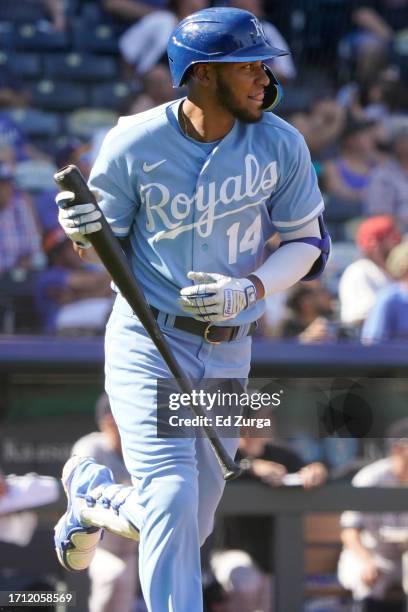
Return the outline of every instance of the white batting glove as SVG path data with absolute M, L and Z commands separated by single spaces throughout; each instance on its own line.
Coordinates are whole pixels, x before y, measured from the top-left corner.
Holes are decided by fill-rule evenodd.
M 184 311 L 195 318 L 202 321 L 213 322 L 223 321 L 233 318 L 243 310 L 249 307 L 256 302 L 256 288 L 248 278 L 233 278 L 216 273 L 190 272 L 186 276 L 197 284 L 181 289 L 179 303 Z
M 91 244 L 85 235 L 99 231 L 103 226 L 98 220 L 102 215 L 100 211 L 96 209 L 95 205 L 92 203 L 79 204 L 65 208 L 75 198 L 75 194 L 70 191 L 64 191 L 57 194 L 55 200 L 59 208 L 58 220 L 66 235 L 76 244 L 82 248 L 89 248 Z

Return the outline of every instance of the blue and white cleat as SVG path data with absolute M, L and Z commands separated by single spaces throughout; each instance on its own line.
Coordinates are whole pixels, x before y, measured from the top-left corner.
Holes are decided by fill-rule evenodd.
M 64 568 L 71 571 L 80 571 L 89 567 L 95 553 L 96 547 L 103 534 L 103 528 L 119 536 L 139 541 L 139 530 L 127 514 L 124 504 L 129 497 L 135 492 L 133 487 L 115 483 L 111 471 L 105 466 L 99 464 L 90 457 L 83 457 L 73 456 L 66 463 L 63 469 L 62 480 L 68 503 L 67 510 L 55 527 L 55 547 L 59 561 Z
M 56 551 L 59 561 L 64 568 L 71 571 L 80 571 L 88 568 L 95 553 L 96 547 L 102 536 L 103 530 L 97 527 L 85 526 L 81 519 L 81 509 L 86 501 L 74 494 L 77 478 L 84 471 L 79 468 L 84 468 L 86 464 L 93 463 L 93 460 L 87 457 L 72 456 L 65 464 L 62 474 L 62 483 L 67 496 L 67 510 L 55 526 L 55 534 L 54 538 Z

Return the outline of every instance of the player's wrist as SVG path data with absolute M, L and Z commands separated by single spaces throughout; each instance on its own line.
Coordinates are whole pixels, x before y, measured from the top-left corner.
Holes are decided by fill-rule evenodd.
M 260 278 L 254 274 L 250 274 L 247 278 L 253 285 L 255 289 L 256 302 L 264 298 L 265 296 L 265 288 Z

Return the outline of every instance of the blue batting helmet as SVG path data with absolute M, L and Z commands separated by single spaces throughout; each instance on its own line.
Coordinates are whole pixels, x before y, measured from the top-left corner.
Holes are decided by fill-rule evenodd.
M 180 22 L 171 35 L 167 49 L 173 87 L 178 87 L 182 85 L 189 67 L 197 63 L 220 62 L 247 62 L 270 59 L 288 54 L 286 51 L 274 47 L 266 40 L 261 23 L 253 14 L 247 11 L 235 8 L 218 7 L 201 10 L 189 16 Z M 269 84 L 265 91 L 264 110 L 272 110 L 279 102 L 281 98 L 281 88 L 270 68 L 264 65 L 265 70 L 270 80 Z

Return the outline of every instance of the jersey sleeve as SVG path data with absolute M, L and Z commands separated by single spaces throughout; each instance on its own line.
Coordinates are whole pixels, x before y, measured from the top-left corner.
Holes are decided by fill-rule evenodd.
M 119 238 L 127 237 L 138 208 L 138 200 L 135 185 L 136 179 L 131 176 L 130 166 L 125 154 L 118 145 L 117 141 L 118 137 L 114 138 L 109 133 L 105 139 L 91 172 L 88 183 L 90 188 L 95 194 L 101 209 L 114 234 Z
M 279 233 L 291 232 L 299 229 L 320 215 L 324 209 L 324 202 L 318 186 L 317 177 L 311 161 L 310 154 L 303 137 L 299 133 L 297 139 L 288 146 L 288 150 L 281 163 L 280 177 L 278 181 L 277 188 L 271 199 L 272 207 L 271 220 Z

